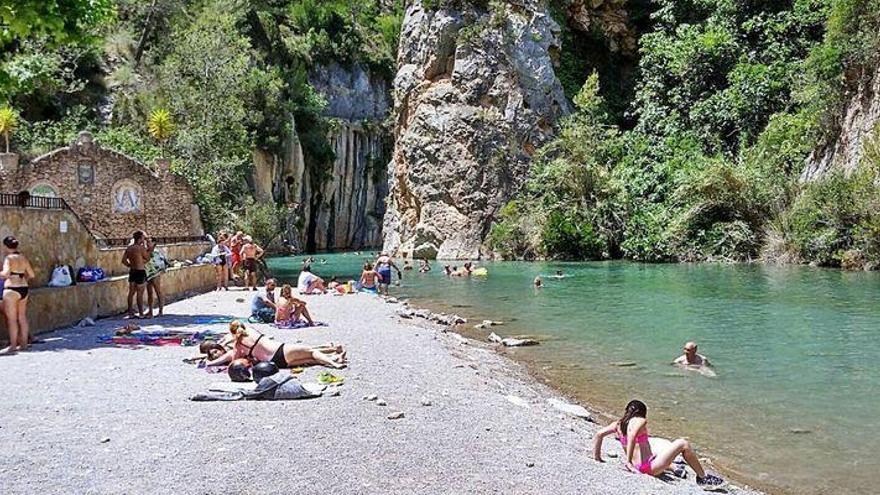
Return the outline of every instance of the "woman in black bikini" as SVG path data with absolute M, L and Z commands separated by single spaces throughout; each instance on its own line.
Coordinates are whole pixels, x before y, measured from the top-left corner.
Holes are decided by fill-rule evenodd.
M 230 325 L 230 332 L 234 339 L 234 348 L 223 355 L 206 363 L 209 367 L 229 363 L 235 359 L 245 358 L 254 363 L 264 361 L 269 361 L 273 363 L 279 368 L 288 368 L 312 365 L 320 365 L 335 368 L 344 368 L 346 364 L 346 352 L 342 345 L 333 345 L 313 348 L 306 346 L 280 343 L 269 338 L 264 334 L 246 329 L 244 324 L 238 321 L 233 321 Z
M 29 328 L 26 313 L 29 292 L 28 281 L 34 278 L 34 271 L 28 260 L 18 252 L 19 242 L 14 236 L 8 236 L 3 241 L 3 252 L 5 258 L 0 276 L 4 281 L 4 288 L 2 294 L 2 310 L 6 317 L 10 343 L 8 347 L 0 350 L 0 355 L 13 353 L 18 350 L 26 350 L 28 346 L 29 334 Z

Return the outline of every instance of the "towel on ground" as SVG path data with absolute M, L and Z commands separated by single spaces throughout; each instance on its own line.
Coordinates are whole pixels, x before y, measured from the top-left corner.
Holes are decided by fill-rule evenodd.
M 282 322 L 275 322 L 271 324 L 274 328 L 283 329 L 296 329 L 313 327 L 317 327 L 328 326 L 326 322 L 315 322 L 311 324 L 304 320 L 299 320 L 295 321 L 289 320 Z

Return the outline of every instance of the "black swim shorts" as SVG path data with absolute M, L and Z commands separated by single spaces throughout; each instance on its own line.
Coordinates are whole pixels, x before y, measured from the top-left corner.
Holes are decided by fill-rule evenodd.
M 256 259 L 252 258 L 248 258 L 243 261 L 243 263 L 244 269 L 249 272 L 257 273 L 257 266 Z
M 129 275 L 129 282 L 137 285 L 141 285 L 146 283 L 147 279 L 147 274 L 146 270 L 141 270 L 131 269 Z

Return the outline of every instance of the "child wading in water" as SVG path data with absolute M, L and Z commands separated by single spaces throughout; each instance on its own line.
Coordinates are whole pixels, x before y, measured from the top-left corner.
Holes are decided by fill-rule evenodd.
M 627 469 L 632 472 L 657 476 L 661 474 L 672 465 L 676 457 L 681 454 L 689 466 L 695 471 L 697 484 L 705 489 L 717 489 L 722 487 L 726 484 L 720 477 L 706 473 L 689 442 L 684 439 L 678 439 L 672 442 L 670 446 L 654 454 L 651 449 L 647 426 L 647 407 L 643 402 L 636 400 L 631 400 L 627 406 L 624 415 L 618 420 L 596 433 L 594 440 L 594 459 L 600 462 L 604 462 L 601 456 L 602 442 L 605 436 L 614 435 L 619 440 L 624 450 Z

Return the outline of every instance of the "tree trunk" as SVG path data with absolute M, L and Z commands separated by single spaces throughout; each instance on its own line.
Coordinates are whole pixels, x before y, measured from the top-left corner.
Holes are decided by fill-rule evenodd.
M 139 64 L 145 48 L 147 38 L 152 28 L 152 23 L 156 7 L 157 0 L 152 0 L 148 16 L 145 25 L 138 43 L 134 59 L 136 68 Z
M 4 134 L 5 139 L 6 151 L 7 155 L 10 151 L 9 146 L 9 131 L 7 130 Z

